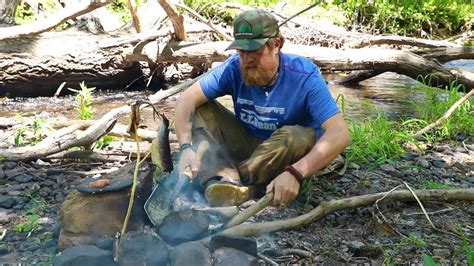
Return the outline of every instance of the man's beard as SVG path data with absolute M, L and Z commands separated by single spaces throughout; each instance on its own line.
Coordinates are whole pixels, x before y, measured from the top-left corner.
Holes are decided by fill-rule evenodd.
M 277 72 L 278 65 L 276 66 L 271 64 L 259 65 L 252 67 L 245 66 L 241 64 L 241 69 L 243 80 L 246 85 L 260 86 L 262 87 L 272 85 L 270 84 L 276 76 Z

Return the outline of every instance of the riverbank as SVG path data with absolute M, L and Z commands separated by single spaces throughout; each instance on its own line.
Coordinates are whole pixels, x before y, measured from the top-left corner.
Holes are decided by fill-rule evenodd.
M 387 204 L 379 204 L 379 210 L 374 206 L 333 213 L 321 220 L 300 228 L 266 234 L 257 238 L 258 251 L 278 263 L 347 263 L 370 262 L 378 264 L 382 262 L 422 262 L 422 254 L 429 255 L 441 263 L 461 263 L 466 257 L 460 234 L 471 240 L 474 236 L 473 218 L 474 208 L 471 202 L 423 202 L 424 206 L 434 224 L 440 230 L 434 230 L 423 215 L 418 204 L 396 202 Z M 56 254 L 60 225 L 58 210 L 67 195 L 74 190 L 83 176 L 70 173 L 109 169 L 120 166 L 123 162 L 105 163 L 51 162 L 37 160 L 33 162 L 22 163 L 4 162 L 0 172 L 0 232 L 7 231 L 0 244 L 0 263 L 50 264 Z M 472 137 L 434 145 L 423 154 L 408 153 L 400 160 L 371 169 L 364 166 L 350 165 L 344 175 L 340 177 L 313 179 L 311 188 L 288 208 L 275 208 L 269 207 L 250 220 L 250 222 L 268 221 L 288 218 L 303 214 L 317 206 L 318 202 L 388 191 L 406 182 L 414 189 L 474 188 L 474 146 Z

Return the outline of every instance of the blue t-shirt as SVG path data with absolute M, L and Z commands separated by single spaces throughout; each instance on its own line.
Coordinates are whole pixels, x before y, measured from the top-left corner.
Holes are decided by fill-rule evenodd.
M 241 124 L 254 136 L 263 140 L 269 138 L 275 130 L 286 125 L 298 125 L 315 128 L 318 139 L 323 133 L 321 126 L 326 120 L 340 112 L 324 81 L 317 66 L 307 58 L 295 55 L 280 53 L 279 73 L 274 85 L 265 89 L 258 86 L 246 86 L 242 79 L 238 55 L 233 55 L 209 74 L 200 79 L 200 85 L 207 99 L 211 100 L 224 95 L 231 95 L 233 99 L 235 114 Z

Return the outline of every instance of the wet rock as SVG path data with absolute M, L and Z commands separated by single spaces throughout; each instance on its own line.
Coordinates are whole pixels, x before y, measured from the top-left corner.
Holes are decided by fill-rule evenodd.
M 41 242 L 39 238 L 36 238 L 32 237 L 34 238 L 29 238 L 27 239 L 20 245 L 19 250 L 22 251 L 29 251 L 33 252 L 41 248 Z
M 0 207 L 8 209 L 10 209 L 17 204 L 15 197 L 11 196 L 0 196 Z
M 436 257 L 445 258 L 449 257 L 451 254 L 450 250 L 448 249 L 434 249 L 433 251 L 433 255 Z
M 211 238 L 208 249 L 213 253 L 216 249 L 226 247 L 236 249 L 252 255 L 257 257 L 257 243 L 255 239 L 250 237 L 241 237 L 225 235 L 216 235 Z
M 354 256 L 359 257 L 365 257 L 375 259 L 383 257 L 384 253 L 384 251 L 382 247 L 375 245 L 362 245 L 364 246 L 360 246 L 354 253 Z
M 195 240 L 201 237 L 208 231 L 209 223 L 207 216 L 203 213 L 198 211 L 192 210 L 182 210 L 180 211 L 172 212 L 167 216 L 163 220 L 163 221 L 158 230 L 159 234 L 166 242 L 170 244 L 175 245 L 185 242 Z
M 469 176 L 471 177 L 467 177 L 466 180 L 468 182 L 474 184 L 474 176 Z
M 17 163 L 13 162 L 4 162 L 3 165 L 4 165 L 4 169 L 7 170 L 13 169 L 17 167 L 18 166 Z
M 9 245 L 5 244 L 0 244 L 0 255 L 4 255 L 7 254 L 11 252 L 11 247 Z
M 23 190 L 23 189 L 22 185 L 17 185 L 19 184 L 15 185 L 7 186 L 7 185 L 0 187 L 0 193 L 4 194 L 9 192 L 12 191 L 19 191 Z
M 0 224 L 4 224 L 8 223 L 13 215 L 11 213 L 12 211 L 8 209 L 0 208 Z
M 166 265 L 169 257 L 169 252 L 165 242 L 158 237 L 153 235 L 148 235 L 136 232 L 130 232 L 132 233 L 127 233 L 121 243 L 121 247 L 120 260 L 119 262 L 121 266 L 150 265 Z
M 170 266 L 193 265 L 199 265 L 201 266 L 212 265 L 212 257 L 210 252 L 204 245 L 199 242 L 193 241 L 195 242 L 188 242 L 177 246 L 171 250 L 170 255 Z M 237 263 L 232 265 L 238 265 Z
M 19 174 L 21 175 L 17 175 L 13 177 L 13 181 L 14 180 L 20 183 L 25 183 L 29 182 L 34 178 L 30 175 L 26 174 Z
M 100 248 L 106 250 L 113 250 L 114 243 L 115 239 L 111 237 L 106 237 L 104 238 L 100 238 L 97 240 L 95 245 Z
M 6 177 L 4 172 L 3 167 L 0 166 L 0 180 L 7 178 Z
M 448 166 L 449 165 L 445 162 L 440 160 L 434 160 L 432 163 L 434 164 L 432 165 L 438 168 L 447 168 Z
M 418 159 L 418 165 L 421 167 L 425 168 L 429 168 L 430 166 L 429 162 L 425 159 Z
M 216 250 L 212 253 L 214 264 L 214 266 L 239 265 L 240 266 L 260 265 L 256 257 L 236 249 L 225 247 Z
M 113 260 L 113 256 L 112 252 L 100 249 L 94 246 L 88 245 L 78 245 L 65 250 L 54 259 L 53 265 L 58 266 L 102 266 L 117 265 Z

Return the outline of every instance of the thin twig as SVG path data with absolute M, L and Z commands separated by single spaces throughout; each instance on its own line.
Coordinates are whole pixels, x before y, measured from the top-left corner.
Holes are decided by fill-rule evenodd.
M 257 255 L 258 259 L 259 258 L 266 262 L 268 264 L 274 266 L 278 266 L 279 264 L 267 257 L 259 253 Z
M 3 240 L 5 237 L 7 232 L 7 228 L 6 230 L 5 228 L 0 236 L 0 241 L 4 241 Z
M 405 182 L 403 182 L 405 185 L 409 190 L 412 194 L 420 206 L 423 212 L 430 224 L 433 228 L 433 229 L 438 230 L 438 229 L 432 222 L 423 205 L 416 194 L 410 186 Z
M 447 212 L 449 212 L 454 210 L 456 209 L 450 208 L 446 208 L 448 209 L 444 209 L 436 211 L 431 212 L 427 212 L 427 214 L 431 215 L 436 214 Z M 422 212 L 415 212 L 413 213 L 405 213 L 405 215 L 409 216 L 418 215 L 425 214 Z

